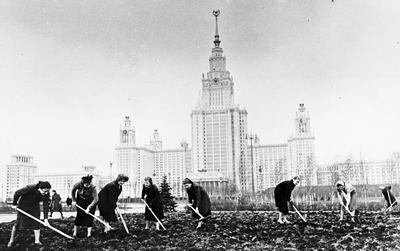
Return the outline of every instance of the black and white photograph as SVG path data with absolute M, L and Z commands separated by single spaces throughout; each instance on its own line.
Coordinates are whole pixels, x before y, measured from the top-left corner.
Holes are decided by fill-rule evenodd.
M 395 0 L 203 0 L 114 0 L 0 0 L 0 250 L 374 250 L 400 250 L 400 209 L 397 202 L 400 192 L 400 3 Z

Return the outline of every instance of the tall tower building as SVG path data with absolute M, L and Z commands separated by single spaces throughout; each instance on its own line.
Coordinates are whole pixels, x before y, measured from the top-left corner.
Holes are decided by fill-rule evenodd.
M 295 119 L 295 135 L 288 140 L 289 154 L 288 153 L 289 167 L 289 178 L 298 175 L 302 180 L 300 185 L 317 185 L 317 172 L 315 164 L 314 148 L 314 144 L 315 138 L 311 131 L 310 121 L 310 117 L 308 112 L 304 106 L 304 104 L 300 104 Z
M 27 185 L 35 183 L 34 182 L 35 177 L 37 168 L 33 161 L 33 157 L 24 155 L 13 155 L 11 163 L 7 165 L 7 171 L 6 194 L 6 199 L 8 200 L 12 199 L 15 191 Z
M 221 43 L 218 31 L 218 18 L 220 11 L 212 11 L 215 18 L 215 26 L 214 47 L 209 58 L 209 70 L 205 77 L 203 73 L 201 96 L 198 105 L 191 113 L 192 133 L 192 165 L 188 176 L 197 182 L 202 184 L 212 195 L 215 191 L 216 195 L 222 190 L 226 191 L 228 185 L 234 190 L 241 192 L 248 191 L 252 186 L 246 178 L 249 175 L 246 169 L 245 161 L 247 153 L 246 141 L 247 125 L 247 111 L 234 104 L 234 83 L 229 71 L 226 70 L 226 59 L 220 46 Z

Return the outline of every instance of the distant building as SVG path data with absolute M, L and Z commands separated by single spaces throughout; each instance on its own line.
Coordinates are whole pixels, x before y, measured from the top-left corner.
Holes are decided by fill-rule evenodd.
M 247 143 L 246 144 L 247 124 L 247 111 L 234 103 L 234 85 L 233 78 L 230 73 L 226 68 L 226 59 L 220 46 L 217 17 L 220 11 L 214 11 L 214 15 L 216 19 L 216 29 L 214 38 L 214 47 L 209 58 L 209 71 L 205 77 L 203 73 L 201 97 L 198 104 L 191 114 L 192 132 L 192 166 L 190 170 L 187 174 L 192 180 L 200 184 L 211 194 L 227 189 L 228 183 L 235 186 L 235 190 L 242 192 L 248 192 L 251 188 L 251 183 L 245 178 L 249 176 L 249 171 L 246 167 Z
M 81 172 L 74 173 L 52 174 L 39 174 L 35 176 L 35 182 L 40 181 L 49 181 L 52 187 L 52 190 L 56 190 L 61 197 L 64 202 L 69 195 L 71 198 L 71 192 L 74 184 L 81 181 L 81 178 L 89 174 L 93 175 L 93 183 L 99 191 L 101 189 L 100 182 L 101 178 L 99 174 L 95 173 L 95 166 L 83 166 Z
M 288 178 L 288 144 L 264 145 L 258 145 L 256 144 L 253 148 L 253 166 L 255 174 L 255 191 L 261 191 L 271 187 L 275 186 L 283 180 Z M 249 159 L 248 163 L 250 163 L 251 154 L 249 154 L 248 159 Z M 249 149 L 248 153 L 252 152 Z
M 37 171 L 37 167 L 34 163 L 32 156 L 22 155 L 11 155 L 11 162 L 6 166 L 7 170 L 6 185 L 6 200 L 8 201 L 13 199 L 14 193 L 17 190 L 27 185 L 34 183 L 34 178 Z
M 145 177 L 152 177 L 154 185 L 160 186 L 163 176 L 167 176 L 167 181 L 172 189 L 171 193 L 176 197 L 183 197 L 182 181 L 185 177 L 186 169 L 190 163 L 190 150 L 186 142 L 182 142 L 180 149 L 170 149 L 164 150 L 162 147 L 162 141 L 158 131 L 154 130 L 153 135 L 148 146 L 144 147 L 140 147 L 135 145 L 134 137 L 124 137 L 123 134 L 134 135 L 133 128 L 129 117 L 125 117 L 124 126 L 120 128 L 120 140 L 119 144 L 116 148 L 117 170 L 118 173 L 123 173 L 129 176 L 129 180 L 123 190 L 122 197 L 137 198 L 141 196 L 142 189 Z
M 267 145 L 261 145 L 257 143 L 252 146 L 248 144 L 247 169 L 249 170 L 253 169 L 254 173 L 255 191 L 261 191 L 275 186 L 282 181 L 290 179 L 299 175 L 301 179 L 300 186 L 317 185 L 317 168 L 315 162 L 314 144 L 315 138 L 311 132 L 310 121 L 310 117 L 303 104 L 301 103 L 295 118 L 295 132 L 294 136 L 289 138 L 287 143 L 283 144 Z M 253 167 L 250 166 L 253 161 Z M 253 156 L 250 155 L 253 151 Z
M 318 185 L 332 185 L 338 180 L 344 180 L 352 184 L 357 185 L 371 184 L 375 185 L 382 184 L 400 184 L 400 153 L 393 153 L 391 157 L 386 160 L 380 161 L 355 161 L 348 159 L 342 162 L 333 164 L 329 166 L 319 167 L 318 170 Z

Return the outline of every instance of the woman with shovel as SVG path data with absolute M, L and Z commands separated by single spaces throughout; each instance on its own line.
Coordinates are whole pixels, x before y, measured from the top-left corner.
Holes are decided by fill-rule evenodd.
M 199 219 L 199 222 L 197 226 L 197 229 L 201 228 L 204 223 L 203 218 L 207 218 L 206 217 L 211 215 L 211 203 L 208 195 L 204 188 L 194 183 L 189 179 L 185 178 L 183 182 L 183 184 L 186 190 L 188 195 L 189 203 L 192 203 L 191 207 L 192 211 L 192 215 L 195 219 Z
M 275 201 L 276 206 L 279 210 L 279 214 L 278 223 L 282 224 L 285 223 L 290 223 L 286 218 L 289 212 L 288 205 L 288 203 L 291 203 L 291 194 L 296 185 L 300 184 L 300 178 L 297 176 L 293 178 L 293 179 L 285 181 L 282 182 L 277 185 L 274 191 Z
M 156 230 L 160 230 L 160 224 L 157 220 L 161 221 L 162 218 L 164 218 L 163 211 L 163 207 L 160 194 L 158 189 L 156 185 L 153 184 L 152 179 L 151 177 L 147 177 L 144 179 L 144 183 L 142 191 L 142 200 L 145 200 L 146 204 L 147 204 L 145 210 L 145 218 L 146 224 L 145 229 L 149 229 L 149 225 L 150 221 L 156 222 Z
M 385 200 L 387 203 L 387 209 L 386 207 L 385 212 L 387 211 L 391 211 L 393 206 L 397 205 L 397 202 L 392 192 L 391 191 L 391 186 L 389 185 L 385 186 L 381 186 L 379 187 L 381 190 Z
M 78 226 L 83 226 L 87 227 L 87 237 L 91 237 L 91 233 L 93 224 L 93 217 L 89 213 L 93 215 L 95 214 L 97 201 L 98 201 L 98 196 L 96 188 L 92 183 L 93 175 L 88 175 L 83 177 L 82 177 L 80 182 L 76 183 L 73 187 L 72 192 L 72 199 L 77 206 L 77 213 L 74 224 L 73 234 L 74 238 L 77 234 Z
M 343 181 L 337 181 L 336 186 L 338 194 L 338 198 L 341 205 L 340 210 L 340 221 L 344 220 L 343 219 L 344 213 L 343 209 L 344 207 L 345 211 L 349 213 L 351 217 L 351 221 L 354 222 L 355 212 L 356 208 L 357 196 L 356 190 L 351 184 L 347 184 Z
M 115 213 L 116 207 L 117 209 L 117 204 L 118 198 L 122 191 L 122 185 L 130 179 L 124 174 L 119 174 L 115 180 L 109 183 L 99 192 L 98 197 L 99 197 L 98 206 L 100 214 L 108 225 L 105 225 L 105 229 L 104 232 L 106 233 L 111 230 L 109 226 L 109 222 L 117 222 L 117 217 Z
M 44 220 L 45 226 L 49 225 L 48 221 L 49 201 L 49 193 L 51 186 L 49 182 L 45 181 L 39 181 L 37 184 L 29 185 L 16 191 L 14 195 L 13 207 L 22 210 L 37 219 L 40 219 L 40 201 L 43 201 Z M 30 218 L 26 215 L 18 211 L 16 220 L 13 225 L 10 239 L 8 244 L 8 248 L 13 246 L 17 230 L 27 229 L 31 229 L 34 231 L 35 245 L 42 245 L 40 241 L 40 223 Z

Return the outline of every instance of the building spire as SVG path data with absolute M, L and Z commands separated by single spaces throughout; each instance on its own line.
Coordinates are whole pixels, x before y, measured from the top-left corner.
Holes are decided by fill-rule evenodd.
M 220 13 L 220 10 L 213 10 L 213 12 L 212 12 L 215 17 L 216 21 L 216 24 L 215 39 L 214 41 L 215 47 L 219 47 L 220 43 L 218 31 L 218 19 L 217 19 Z

